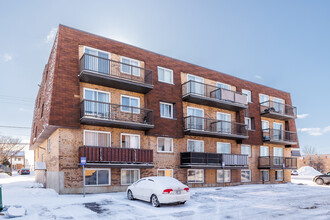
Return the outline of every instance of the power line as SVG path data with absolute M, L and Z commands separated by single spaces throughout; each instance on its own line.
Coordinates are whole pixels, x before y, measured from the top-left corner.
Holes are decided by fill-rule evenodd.
M 31 129 L 31 127 L 27 127 L 13 126 L 2 126 L 0 125 L 1 128 L 13 128 L 26 129 Z

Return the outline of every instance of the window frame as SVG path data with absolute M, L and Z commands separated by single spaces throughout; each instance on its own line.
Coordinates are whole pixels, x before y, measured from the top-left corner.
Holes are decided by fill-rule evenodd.
M 157 151 L 159 153 L 173 153 L 174 143 L 173 142 L 173 138 L 163 137 L 157 137 Z M 159 150 L 158 146 L 159 148 L 159 142 L 158 144 L 159 139 L 161 139 L 162 138 L 167 139 L 171 139 L 171 151 L 159 151 L 158 148 Z M 165 144 L 165 141 L 164 142 Z
M 216 82 L 216 86 L 219 88 L 225 89 L 231 91 L 232 91 L 232 85 L 220 82 Z M 220 85 L 229 86 L 229 89 L 227 88 L 220 87 L 222 86 Z
M 159 176 L 158 173 L 158 171 L 165 171 L 166 172 L 168 170 L 172 171 L 171 172 L 171 177 L 173 177 L 174 176 L 173 171 L 173 169 L 157 169 L 157 176 Z
M 284 179 L 284 174 L 283 170 L 275 170 L 275 181 L 283 181 Z M 281 172 L 282 174 L 282 179 L 278 179 L 276 174 L 278 173 L 276 172 Z
M 252 91 L 251 90 L 243 89 L 242 90 L 242 94 L 243 94 L 247 95 L 248 101 L 248 103 L 253 103 L 252 98 Z
M 85 171 L 86 173 L 86 170 L 96 170 L 98 172 L 98 170 L 107 170 L 109 174 L 109 184 L 102 184 L 90 185 L 86 185 L 85 181 L 84 183 L 83 181 L 84 186 L 89 187 L 106 186 L 110 186 L 111 184 L 111 168 L 85 168 Z M 96 182 L 98 182 L 98 174 L 96 176 Z M 85 173 L 84 174 L 85 177 Z
M 187 183 L 204 183 L 205 181 L 205 174 L 204 169 L 187 169 Z M 203 175 L 202 174 L 203 178 L 202 182 L 195 182 L 197 181 L 192 182 L 188 180 L 188 174 L 190 170 L 196 171 L 197 170 L 201 170 Z
M 244 154 L 244 155 L 248 155 L 249 158 L 252 157 L 252 150 L 251 145 L 243 144 L 241 144 L 241 154 L 243 154 L 242 151 L 242 150 L 244 147 L 248 147 L 249 149 L 249 154 Z
M 216 182 L 219 183 L 224 183 L 222 182 L 227 183 L 233 182 L 231 180 L 232 176 L 231 173 L 231 169 L 217 169 L 216 174 Z M 218 171 L 229 172 L 229 181 L 225 181 L 227 180 L 225 178 L 224 181 L 219 181 L 218 176 Z
M 139 142 L 138 140 L 139 146 L 139 148 L 128 148 L 131 149 L 141 149 L 141 144 L 140 135 L 138 134 L 122 133 L 120 135 L 120 147 L 123 148 L 122 143 L 122 137 L 123 135 L 134 136 L 138 136 Z
M 261 120 L 262 123 L 261 122 L 261 126 L 262 130 L 269 129 L 270 127 L 270 122 L 267 120 Z M 266 124 L 268 124 L 268 128 L 263 128 L 263 125 L 262 127 L 263 123 L 264 123 L 267 122 Z
M 85 99 L 87 100 L 85 96 L 86 94 L 86 92 L 84 91 L 88 90 L 94 92 L 100 93 L 104 93 L 109 95 L 109 103 L 111 103 L 111 93 L 107 91 L 95 89 L 87 88 L 89 87 L 84 87 L 83 90 L 83 97 L 84 101 Z M 99 102 L 96 100 L 90 100 L 92 101 Z
M 120 60 L 121 64 L 120 67 L 120 71 L 121 73 L 134 76 L 139 77 L 141 76 L 140 70 L 141 66 L 141 61 L 131 58 L 123 56 L 120 56 Z M 133 66 L 138 68 L 138 75 L 133 74 L 132 72 L 130 73 L 123 71 L 123 64 L 126 65 L 127 65 Z M 127 64 L 123 62 L 123 58 L 126 59 L 130 60 L 130 64 Z M 138 62 L 138 66 L 132 65 L 131 62 L 131 61 L 135 61 Z
M 251 182 L 252 180 L 252 173 L 250 169 L 241 169 L 241 182 Z M 247 181 L 243 181 L 242 178 L 242 172 L 249 172 L 249 180 Z
M 87 145 L 86 144 L 86 132 L 100 133 L 109 134 L 109 142 L 110 146 L 108 147 L 111 147 L 111 132 L 103 131 L 92 130 L 84 129 L 83 132 L 83 145 L 85 146 L 89 146 Z M 97 140 L 97 147 L 98 145 L 98 138 Z
M 174 71 L 172 69 L 164 68 L 166 67 L 157 66 L 157 71 L 158 81 L 160 82 L 169 84 L 174 85 Z M 170 72 L 171 76 L 171 82 L 168 82 L 164 80 L 160 80 L 159 73 L 159 69 L 163 69 L 164 73 L 164 77 L 165 75 L 165 71 L 170 71 L 171 73 Z
M 216 143 L 217 147 L 217 153 L 222 154 L 231 154 L 232 150 L 231 147 L 231 143 L 229 142 L 218 142 Z M 218 147 L 221 147 L 217 145 L 219 144 L 228 144 L 226 145 L 230 144 L 229 145 L 230 152 L 228 153 L 221 153 L 219 150 L 218 152 Z
M 122 168 L 120 173 L 121 181 L 121 185 L 123 186 L 127 186 L 132 184 L 138 180 L 140 179 L 140 169 L 136 169 L 126 168 Z M 122 171 L 127 171 L 128 170 L 137 170 L 138 172 L 138 176 L 137 180 L 132 183 L 124 184 L 123 183 L 122 175 Z
M 187 152 L 191 152 L 189 150 L 189 141 L 196 142 L 202 142 L 203 144 L 203 151 L 201 152 L 204 152 L 204 146 L 205 148 L 204 144 L 204 140 L 197 140 L 191 139 L 187 139 Z M 195 152 L 197 151 L 192 151 Z
M 253 130 L 252 127 L 252 118 L 250 117 L 244 117 L 245 126 L 246 125 L 247 125 L 247 128 L 249 130 Z M 246 123 L 246 121 L 248 118 L 249 123 L 247 124 Z
M 262 105 L 260 104 L 267 101 L 265 101 L 261 102 L 261 97 L 264 96 L 266 97 L 267 95 L 268 99 L 268 105 L 264 105 L 264 104 L 261 106 L 269 106 L 270 96 L 265 94 L 260 93 L 259 96 L 259 104 Z
M 269 170 L 260 170 L 260 181 L 262 181 L 262 172 L 267 172 L 268 174 L 268 180 L 264 180 L 264 182 L 269 182 L 270 180 L 270 174 Z
M 162 118 L 173 119 L 174 117 L 174 104 L 172 103 L 160 102 L 160 117 Z M 161 105 L 166 105 L 171 106 L 171 116 L 170 117 L 164 116 L 162 116 Z
M 140 114 L 140 105 L 141 107 L 140 102 L 140 97 L 131 96 L 127 95 L 121 95 L 120 98 L 120 106 L 121 104 L 120 111 L 123 112 L 136 114 Z M 131 99 L 137 99 L 138 101 L 138 107 L 132 106 L 131 103 Z M 128 98 L 129 98 L 129 105 L 127 106 L 128 105 L 123 105 L 122 99 L 123 97 Z M 133 108 L 133 110 L 131 111 L 123 110 L 123 106 Z M 134 112 L 134 108 L 135 109 L 137 108 L 138 111 L 136 112 Z

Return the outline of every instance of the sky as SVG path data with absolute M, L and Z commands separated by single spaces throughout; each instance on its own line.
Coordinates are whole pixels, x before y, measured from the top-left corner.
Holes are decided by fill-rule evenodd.
M 296 122 L 300 146 L 314 146 L 318 153 L 330 153 L 330 144 L 328 140 L 330 133 L 330 100 L 328 96 L 330 92 L 330 12 L 330 1 L 283 0 L 271 1 L 258 0 L 176 1 L 124 1 L 97 0 L 93 1 L 77 0 L 37 1 L 20 1 L 1 1 L 0 9 L 0 135 L 20 136 L 24 142 L 29 142 L 30 128 L 5 128 L 1 126 L 31 127 L 34 103 L 44 67 L 47 62 L 55 35 L 59 24 L 65 25 L 120 41 L 162 54 L 232 75 L 244 79 L 289 92 L 294 105 L 298 110 L 298 118 Z

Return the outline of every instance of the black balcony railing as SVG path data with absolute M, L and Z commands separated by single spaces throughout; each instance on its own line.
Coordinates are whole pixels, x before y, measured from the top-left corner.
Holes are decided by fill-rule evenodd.
M 182 152 L 181 154 L 180 152 L 181 160 L 181 166 L 184 167 L 207 167 L 222 168 L 222 163 L 224 163 L 226 169 L 227 168 L 239 168 L 248 167 L 248 155 L 234 154 L 221 154 L 215 153 L 195 152 Z
M 113 124 L 117 125 L 130 126 L 134 129 L 134 126 L 138 126 L 149 128 L 153 127 L 153 111 L 149 109 L 140 108 L 129 106 L 115 104 L 90 100 L 83 100 L 81 103 L 81 118 L 84 119 L 89 120 L 93 123 L 93 119 L 100 120 L 96 122 L 105 124 L 109 123 L 109 125 Z
M 297 169 L 297 158 L 287 157 L 269 156 L 263 156 L 258 158 L 258 165 L 259 169 Z
M 295 132 L 288 131 L 276 129 L 267 128 L 269 129 L 264 129 L 262 130 L 263 134 L 263 141 L 266 142 L 280 143 L 287 144 L 297 144 L 297 133 Z
M 139 88 L 132 88 L 132 84 L 138 87 L 147 87 L 144 89 L 151 89 L 153 84 L 153 77 L 152 70 L 147 69 L 121 62 L 100 57 L 85 53 L 80 60 L 80 76 L 82 80 L 88 82 L 90 81 L 97 84 L 104 85 L 110 85 L 115 87 L 125 83 L 131 84 L 129 88 L 133 90 Z
M 296 118 L 297 116 L 297 108 L 293 106 L 286 104 L 281 103 L 269 100 L 269 101 L 264 102 L 260 103 L 260 111 L 261 115 L 268 117 L 281 119 L 285 119 Z
M 182 91 L 183 99 L 191 100 L 195 102 L 197 101 L 196 97 L 199 99 L 198 101 L 200 104 L 204 104 L 209 105 L 221 107 L 228 109 L 233 110 L 233 108 L 243 109 L 247 108 L 248 101 L 247 99 L 247 95 L 242 93 L 210 85 L 195 81 L 190 80 L 182 84 Z M 189 96 L 194 96 L 194 99 Z
M 203 133 L 207 135 L 217 136 L 230 137 L 230 136 L 237 137 L 239 138 L 240 136 L 243 138 L 248 136 L 248 133 L 247 126 L 248 125 L 235 122 L 212 119 L 194 116 L 188 116 L 184 117 L 184 130 L 187 132 L 193 132 L 197 133 L 199 132 Z

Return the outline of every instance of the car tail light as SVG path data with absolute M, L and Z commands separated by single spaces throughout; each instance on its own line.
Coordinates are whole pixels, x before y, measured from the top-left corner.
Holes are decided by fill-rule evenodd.
M 165 189 L 163 192 L 163 194 L 169 194 L 174 190 L 172 189 Z
M 185 188 L 183 189 L 187 192 L 189 192 L 189 188 Z

